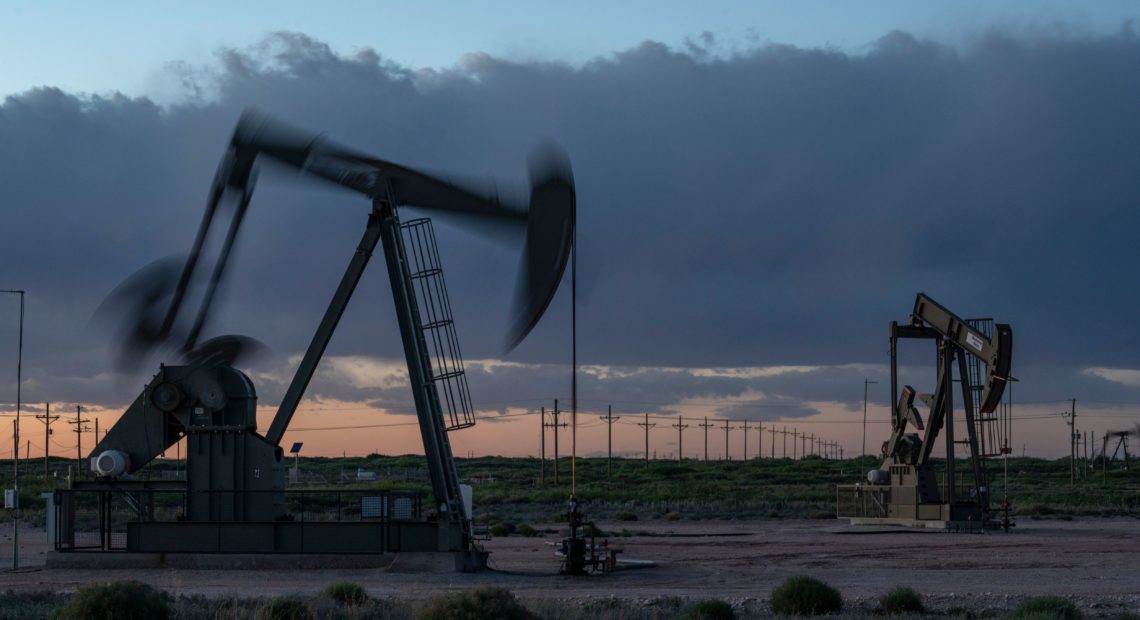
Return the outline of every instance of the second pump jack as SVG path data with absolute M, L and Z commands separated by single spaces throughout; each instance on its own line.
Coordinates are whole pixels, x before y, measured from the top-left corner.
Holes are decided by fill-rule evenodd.
M 913 525 L 954 528 L 979 528 L 997 525 L 991 516 L 990 495 L 980 442 L 981 428 L 993 421 L 1010 377 L 1012 346 L 1011 326 L 986 320 L 963 320 L 921 292 L 917 297 L 909 324 L 890 323 L 891 389 L 898 396 L 892 414 L 890 438 L 884 444 L 881 464 L 868 472 L 865 484 L 839 486 L 837 493 L 837 517 L 850 519 L 852 523 Z M 934 393 L 921 394 L 908 384 L 898 389 L 897 347 L 899 339 L 924 339 L 936 342 L 936 383 Z M 954 424 L 954 382 L 960 384 L 965 426 L 965 438 L 958 441 Z M 931 456 L 941 431 L 945 439 L 946 464 L 939 472 Z M 969 470 L 963 474 L 956 465 L 955 452 L 957 443 L 966 445 L 969 452 Z M 925 422 L 915 405 L 915 398 L 929 410 Z M 921 434 L 908 432 L 908 424 Z

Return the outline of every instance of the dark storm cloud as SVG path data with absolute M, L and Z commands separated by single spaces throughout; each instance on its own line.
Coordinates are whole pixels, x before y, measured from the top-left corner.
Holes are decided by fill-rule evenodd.
M 188 249 L 219 156 L 241 109 L 251 105 L 375 155 L 422 167 L 522 181 L 526 149 L 545 136 L 564 143 L 574 163 L 580 214 L 579 355 L 585 363 L 637 367 L 885 364 L 887 321 L 904 320 L 919 289 L 965 316 L 990 315 L 1015 326 L 1019 393 L 1041 400 L 1068 397 L 1075 389 L 1104 390 L 1136 401 L 1137 389 L 1078 372 L 1084 366 L 1140 368 L 1140 332 L 1127 317 L 1140 295 L 1128 282 L 1140 255 L 1134 236 L 1140 222 L 1140 80 L 1140 42 L 1128 31 L 1102 38 L 986 36 L 961 51 L 889 33 L 861 55 L 769 45 L 726 56 L 705 52 L 715 41 L 695 41 L 684 52 L 651 42 L 581 66 L 512 62 L 476 53 L 448 71 L 412 72 L 369 50 L 346 57 L 300 34 L 277 34 L 255 48 L 223 51 L 216 66 L 179 75 L 207 98 L 171 108 L 118 96 L 82 97 L 46 88 L 7 98 L 0 107 L 0 200 L 4 238 L 0 284 L 29 290 L 24 399 L 119 403 L 130 400 L 147 377 L 107 380 L 106 328 L 88 328 L 91 312 L 122 277 L 154 259 Z M 265 341 L 274 352 L 264 366 L 275 369 L 306 345 L 363 229 L 366 202 L 268 169 L 264 171 L 210 333 L 245 333 Z M 516 259 L 512 252 L 442 221 L 436 226 L 464 353 L 473 358 L 494 357 L 501 345 Z M 373 265 L 330 348 L 329 354 L 398 357 L 399 340 L 382 269 Z M 617 385 L 586 376 L 581 389 L 590 398 L 667 404 L 685 397 L 738 396 L 745 383 L 656 373 L 622 380 L 626 394 L 603 392 Z M 864 373 L 839 370 L 822 375 L 781 375 L 760 386 L 775 399 L 856 401 Z M 564 363 L 569 353 L 567 291 L 562 290 L 547 319 L 510 360 Z M 556 396 L 556 379 L 507 374 L 483 376 L 485 399 Z M 4 313 L 0 350 L 14 349 L 14 311 Z M 325 395 L 389 399 L 329 383 Z M 261 385 L 262 400 L 276 402 L 282 382 Z M 15 400 L 9 383 L 0 400 Z

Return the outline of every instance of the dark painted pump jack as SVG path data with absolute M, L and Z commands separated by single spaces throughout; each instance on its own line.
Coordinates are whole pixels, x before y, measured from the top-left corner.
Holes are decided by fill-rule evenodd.
M 446 551 L 469 555 L 473 550 L 471 523 L 447 433 L 475 423 L 429 220 L 400 223 L 397 208 L 404 205 L 476 215 L 526 229 L 526 241 L 507 350 L 518 344 L 541 318 L 562 278 L 573 237 L 574 185 L 567 158 L 552 148 L 531 160 L 531 204 L 518 205 L 382 160 L 362 155 L 249 112 L 238 125 L 218 175 L 192 250 L 178 277 L 123 286 L 131 294 L 147 301 L 130 329 L 134 355 L 182 339 L 183 364 L 164 365 L 90 455 L 95 480 L 79 482 L 56 498 L 63 550 L 74 543 L 74 492 L 99 492 L 100 506 L 124 495 L 135 516 L 127 525 L 126 550 L 145 552 L 331 552 Z M 283 455 L 279 445 L 377 244 L 381 244 L 398 320 L 432 489 L 434 521 L 381 528 L 308 522 L 301 531 L 285 502 Z M 253 382 L 232 365 L 250 339 L 231 336 L 196 342 L 252 193 L 257 159 L 266 159 L 365 195 L 372 202 L 365 231 L 264 437 L 257 432 Z M 184 300 L 212 220 L 228 195 L 239 200 L 191 329 L 178 332 Z M 186 481 L 134 481 L 131 475 L 185 436 L 188 441 Z M 185 508 L 176 520 L 161 520 L 153 509 L 155 493 L 183 493 Z M 171 300 L 164 313 L 155 300 Z
M 909 324 L 890 323 L 891 390 L 898 398 L 893 409 L 891 438 L 883 444 L 883 463 L 868 473 L 866 484 L 839 486 L 837 515 L 857 523 L 887 523 L 958 528 L 992 527 L 990 493 L 979 442 L 979 429 L 998 408 L 1010 376 L 1012 353 L 1012 331 L 1009 325 L 963 320 L 921 292 L 917 297 Z M 936 382 L 933 394 L 920 394 L 909 385 L 898 388 L 897 342 L 906 339 L 926 339 L 936 344 Z M 954 424 L 954 383 L 960 384 L 965 426 L 965 440 L 956 440 Z M 955 463 L 956 443 L 968 446 L 970 469 L 966 479 L 961 481 Z M 946 459 L 941 472 L 936 471 L 931 455 L 940 431 L 944 435 Z M 929 410 L 925 422 L 915 405 L 916 398 Z M 992 325 L 992 334 L 979 329 L 980 324 Z M 908 432 L 908 424 L 922 434 Z M 985 370 L 971 372 L 971 365 Z

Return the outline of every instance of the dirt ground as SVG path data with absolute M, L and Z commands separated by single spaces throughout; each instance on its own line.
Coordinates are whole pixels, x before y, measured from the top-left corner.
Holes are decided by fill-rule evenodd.
M 1077 520 L 1021 520 L 1012 532 L 963 533 L 851 526 L 842 521 L 649 521 L 597 524 L 604 531 L 630 530 L 638 535 L 610 539 L 624 551 L 622 557 L 657 562 L 655 567 L 577 578 L 557 576 L 558 563 L 547 542 L 556 538 L 501 537 L 485 543 L 494 570 L 478 573 L 415 574 L 386 572 L 378 569 L 285 571 L 48 569 L 43 566 L 49 549 L 44 532 L 29 529 L 20 533 L 21 571 L 0 573 L 0 589 L 72 591 L 91 581 L 138 579 L 174 593 L 247 596 L 311 594 L 336 581 L 352 581 L 365 587 L 371 595 L 424 598 L 438 592 L 488 585 L 505 586 L 522 599 L 596 599 L 602 597 L 651 600 L 659 597 L 718 598 L 744 605 L 762 605 L 772 588 L 791 575 L 808 574 L 839 588 L 849 606 L 872 607 L 878 596 L 899 584 L 910 585 L 925 596 L 929 608 L 1002 609 L 1032 595 L 1064 595 L 1076 599 L 1083 608 L 1115 614 L 1125 610 L 1140 612 L 1140 518 Z M 0 567 L 12 566 L 11 529 L 0 538 Z

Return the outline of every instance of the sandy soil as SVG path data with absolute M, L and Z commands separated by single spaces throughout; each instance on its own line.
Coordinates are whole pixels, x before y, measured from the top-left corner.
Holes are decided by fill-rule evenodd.
M 476 574 L 394 574 L 375 569 L 287 571 L 152 570 L 104 570 L 44 569 L 48 547 L 43 531 L 26 530 L 20 535 L 22 571 L 0 573 L 0 589 L 71 591 L 88 582 L 135 578 L 173 592 L 213 595 L 266 596 L 295 593 L 312 594 L 336 580 L 363 584 L 373 596 L 425 597 L 437 592 L 486 585 L 506 586 L 523 599 L 575 599 L 609 597 L 646 600 L 663 596 L 694 598 L 714 597 L 749 605 L 760 605 L 772 588 L 788 576 L 806 573 L 838 587 L 850 605 L 870 607 L 878 596 L 896 585 L 907 584 L 924 594 L 930 607 L 1005 608 L 1024 597 L 1059 594 L 1076 598 L 1087 609 L 1140 611 L 1140 519 L 1104 519 L 1077 521 L 1023 519 L 1010 533 L 953 533 L 900 529 L 853 527 L 841 521 L 658 521 L 597 524 L 604 530 L 653 533 L 611 539 L 624 550 L 623 557 L 656 561 L 657 567 L 576 578 L 557 576 L 558 563 L 546 538 L 503 537 L 485 543 L 494 570 Z M 11 529 L 0 538 L 0 566 L 11 567 Z

